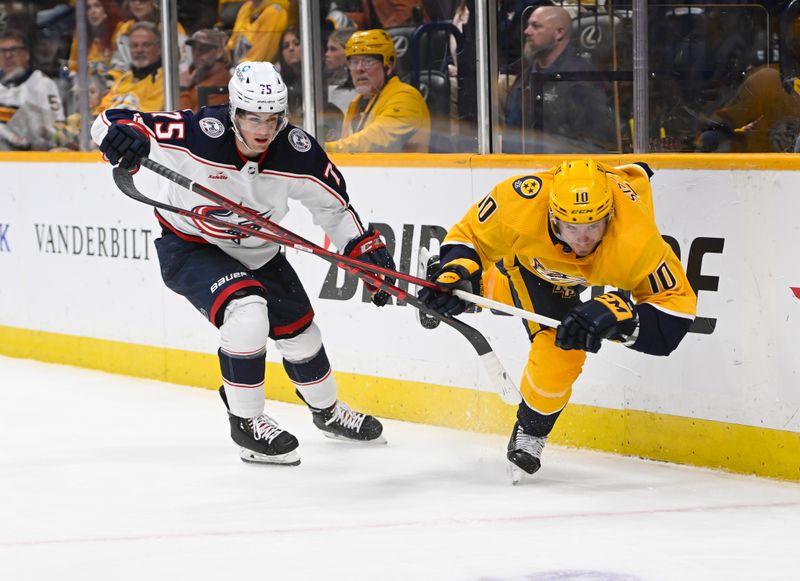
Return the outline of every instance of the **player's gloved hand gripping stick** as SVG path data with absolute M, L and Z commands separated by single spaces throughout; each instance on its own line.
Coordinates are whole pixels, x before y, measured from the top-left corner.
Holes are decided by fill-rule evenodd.
M 330 251 L 307 240 L 260 215 L 231 201 L 223 196 L 146 157 L 139 160 L 142 166 L 250 221 L 253 226 L 236 224 L 157 201 L 141 193 L 135 186 L 132 175 L 127 169 L 114 167 L 113 176 L 116 184 L 122 192 L 133 199 L 163 210 L 172 212 L 230 230 L 242 235 L 259 238 L 316 255 L 362 279 L 370 287 L 388 293 L 452 327 L 466 338 L 477 352 L 495 390 L 507 404 L 516 405 L 521 401 L 521 395 L 484 336 L 474 328 L 452 317 L 444 316 L 429 308 L 413 295 L 389 282 L 384 277 L 401 279 L 423 286 L 440 288 L 431 282 L 368 262 Z M 486 299 L 475 297 L 482 304 L 486 304 Z

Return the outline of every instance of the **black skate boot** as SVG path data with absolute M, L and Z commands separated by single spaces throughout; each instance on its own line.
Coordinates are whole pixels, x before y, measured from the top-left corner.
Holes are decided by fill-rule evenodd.
M 510 462 L 509 470 L 513 485 L 518 484 L 522 476 L 522 471 L 532 475 L 539 470 L 541 466 L 540 458 L 547 439 L 547 436 L 532 436 L 525 433 L 520 425 L 516 422 L 509 441 L 507 449 L 507 457 Z
M 313 421 L 316 427 L 323 431 L 325 436 L 334 439 L 368 443 L 385 444 L 386 440 L 382 435 L 383 426 L 377 419 L 372 416 L 353 411 L 346 404 L 337 400 L 333 406 L 320 410 L 311 407 Z
M 240 457 L 244 462 L 289 465 L 300 465 L 300 458 L 297 450 L 299 443 L 295 436 L 280 428 L 274 420 L 264 413 L 252 418 L 243 418 L 233 415 L 228 411 L 232 440 L 241 447 Z M 219 388 L 219 392 L 227 409 L 228 403 L 223 386 Z

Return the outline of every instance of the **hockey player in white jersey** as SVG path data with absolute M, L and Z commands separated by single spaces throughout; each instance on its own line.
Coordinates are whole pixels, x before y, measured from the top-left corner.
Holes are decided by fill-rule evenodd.
M 297 439 L 264 413 L 265 352 L 268 337 L 274 340 L 298 395 L 310 408 L 314 424 L 329 437 L 358 441 L 383 441 L 381 423 L 371 416 L 354 411 L 337 399 L 337 388 L 309 300 L 295 271 L 275 243 L 217 228 L 202 221 L 155 210 L 164 234 L 155 242 L 164 281 L 169 288 L 188 299 L 220 332 L 219 357 L 223 381 L 220 394 L 228 409 L 232 438 L 240 447 L 243 461 L 298 465 Z M 271 62 L 243 62 L 237 66 L 229 84 L 229 106 L 205 107 L 196 114 L 190 111 L 149 113 L 112 109 L 97 117 L 91 133 L 110 163 L 134 171 L 145 155 L 234 201 L 278 223 L 288 213 L 290 199 L 300 201 L 343 254 L 394 269 L 394 263 L 377 231 L 366 230 L 349 200 L 344 179 L 313 137 L 287 123 L 287 88 Z M 238 223 L 245 221 L 170 182 L 164 181 L 158 196 L 169 204 Z M 371 300 L 380 307 L 390 299 L 385 292 L 375 292 Z

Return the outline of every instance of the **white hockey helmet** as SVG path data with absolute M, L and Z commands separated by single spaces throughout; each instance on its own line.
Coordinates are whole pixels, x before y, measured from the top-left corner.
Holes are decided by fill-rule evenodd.
M 281 76 L 272 63 L 264 61 L 244 61 L 237 65 L 228 85 L 229 95 L 229 114 L 234 128 L 238 136 L 238 128 L 235 117 L 237 110 L 259 113 L 273 113 L 279 115 L 278 127 L 276 133 L 281 131 L 287 125 L 287 118 L 288 90 Z

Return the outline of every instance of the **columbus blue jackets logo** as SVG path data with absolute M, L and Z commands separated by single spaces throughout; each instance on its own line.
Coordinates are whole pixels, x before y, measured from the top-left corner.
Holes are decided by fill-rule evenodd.
M 542 185 L 541 179 L 535 176 L 524 176 L 514 181 L 512 186 L 516 193 L 522 197 L 528 199 L 532 199 L 536 197 L 541 189 Z
M 300 129 L 294 128 L 289 132 L 288 138 L 291 145 L 299 152 L 305 152 L 310 150 L 311 144 L 309 137 Z
M 212 138 L 217 138 L 223 135 L 225 130 L 223 123 L 218 119 L 211 117 L 207 117 L 200 119 L 199 124 L 201 130 L 208 136 Z

